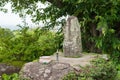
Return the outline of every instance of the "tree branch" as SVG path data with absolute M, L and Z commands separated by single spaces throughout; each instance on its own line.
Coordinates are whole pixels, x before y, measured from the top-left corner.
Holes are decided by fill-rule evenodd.
M 64 1 L 63 3 L 62 0 L 46 0 L 51 3 L 57 7 L 59 8 L 63 8 L 65 5 Z

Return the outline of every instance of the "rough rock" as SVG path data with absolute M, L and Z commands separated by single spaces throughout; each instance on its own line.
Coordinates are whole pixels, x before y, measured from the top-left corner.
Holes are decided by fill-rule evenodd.
M 20 70 L 20 68 L 13 66 L 5 64 L 0 64 L 0 76 L 3 74 L 7 74 L 18 73 Z
M 66 75 L 70 72 L 73 72 L 74 70 L 69 64 L 65 63 L 62 63 L 53 61 L 48 64 L 43 64 L 38 62 L 34 62 L 26 63 L 23 67 L 20 72 L 20 78 L 23 79 L 38 80 L 60 80 Z
M 64 34 L 64 38 L 63 49 L 64 55 L 67 57 L 76 57 L 81 56 L 82 49 L 81 34 L 80 26 L 78 21 L 77 17 L 71 16 L 69 16 L 66 22 L 66 24 L 63 30 Z

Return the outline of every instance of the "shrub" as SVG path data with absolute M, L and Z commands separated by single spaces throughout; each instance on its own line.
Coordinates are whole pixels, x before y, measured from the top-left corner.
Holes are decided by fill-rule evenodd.
M 16 73 L 15 73 L 11 75 L 3 74 L 2 76 L 2 80 L 19 80 L 19 75 Z
M 19 30 L 11 31 L 10 39 L 8 35 L 7 34 L 7 39 L 4 35 L 1 39 L 0 37 L 0 62 L 19 61 L 27 62 L 32 61 L 39 58 L 39 57 L 44 55 L 48 56 L 46 55 L 51 55 L 56 52 L 57 49 L 59 45 L 58 46 L 59 41 L 56 40 L 56 35 L 57 34 L 48 30 L 43 30 L 39 28 L 31 29 L 28 28 L 28 27 L 24 27 Z M 6 32 L 2 32 L 0 35 L 1 37 L 4 34 L 6 34 L 10 31 Z M 57 38 L 59 40 L 58 38 L 59 36 Z
M 117 71 L 114 64 L 110 61 L 107 61 L 103 59 L 99 58 L 100 59 L 96 59 L 91 62 L 91 65 L 84 67 L 82 67 L 82 70 L 78 73 L 80 74 L 71 73 L 66 76 L 65 77 L 63 80 L 116 80 Z
M 20 79 L 19 74 L 18 73 L 14 73 L 10 75 L 4 74 L 2 76 L 2 80 L 29 80 L 27 79 Z

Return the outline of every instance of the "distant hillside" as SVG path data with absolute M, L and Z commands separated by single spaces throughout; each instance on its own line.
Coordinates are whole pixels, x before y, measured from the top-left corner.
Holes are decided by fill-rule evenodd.
M 0 27 L 4 28 L 8 28 L 12 30 L 16 30 L 20 28 L 16 25 L 17 26 L 13 25 L 0 25 Z

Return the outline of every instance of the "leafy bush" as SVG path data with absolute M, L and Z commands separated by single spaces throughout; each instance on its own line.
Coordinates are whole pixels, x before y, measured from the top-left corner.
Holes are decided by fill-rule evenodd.
M 120 80 L 120 64 L 117 64 L 116 67 L 117 71 L 117 75 L 116 80 Z
M 95 40 L 96 44 L 96 46 L 102 50 L 102 52 L 110 55 L 110 59 L 114 61 L 116 63 L 120 63 L 120 59 L 119 61 L 120 55 L 120 39 L 115 36 L 115 31 L 112 29 L 107 29 L 105 33 L 99 37 L 98 36 Z
M 116 80 L 117 71 L 114 64 L 110 61 L 106 61 L 106 60 L 99 58 L 101 59 L 97 59 L 93 61 L 92 62 L 90 66 L 82 67 L 82 70 L 78 73 L 80 74 L 71 73 L 64 78 L 63 80 Z
M 31 29 L 28 28 L 28 27 L 24 27 L 19 30 L 12 31 L 2 30 L 1 34 L 0 35 L 1 36 L 8 33 L 9 31 L 9 35 L 3 36 L 4 37 L 0 38 L 0 60 L 1 62 L 22 61 L 26 62 L 31 61 L 32 61 L 39 58 L 40 56 L 47 55 L 52 55 L 55 51 L 56 53 L 56 51 L 58 47 L 58 41 L 56 41 L 56 35 L 55 33 L 48 30 L 43 30 L 39 28 Z M 10 34 L 11 32 L 11 36 Z M 7 36 L 7 38 L 5 37 Z
M 20 76 L 16 73 L 15 73 L 11 75 L 3 74 L 2 76 L 2 80 L 20 80 L 19 77 Z
M 14 73 L 10 75 L 4 74 L 2 76 L 2 80 L 29 80 L 27 79 L 20 79 L 19 74 L 15 73 Z

